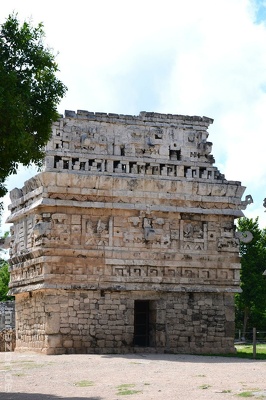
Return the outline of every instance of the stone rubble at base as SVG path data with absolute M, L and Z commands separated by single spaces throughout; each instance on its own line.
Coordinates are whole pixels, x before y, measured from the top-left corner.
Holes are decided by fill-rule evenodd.
M 245 188 L 237 181 L 227 181 L 214 165 L 207 129 L 214 120 L 203 117 L 141 112 L 139 116 L 99 113 L 66 111 L 65 116 L 53 125 L 52 136 L 47 146 L 43 171 L 24 183 L 22 189 L 12 189 L 9 222 L 13 223 L 10 256 L 11 274 L 10 291 L 16 298 L 16 313 L 17 349 L 41 351 L 47 354 L 86 353 L 164 352 L 173 353 L 223 353 L 234 352 L 234 296 L 239 290 L 239 240 L 235 234 L 234 219 L 243 216 L 243 211 L 252 200 L 251 195 L 241 200 Z

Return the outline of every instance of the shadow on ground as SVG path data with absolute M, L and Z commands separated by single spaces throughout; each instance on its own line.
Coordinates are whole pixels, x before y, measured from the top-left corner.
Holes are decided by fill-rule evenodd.
M 62 399 L 77 400 L 85 400 L 83 399 L 92 400 L 99 400 L 104 399 L 101 397 L 67 397 L 67 399 L 64 395 L 64 397 L 46 394 L 34 393 L 22 393 L 4 392 L 6 393 L 0 392 L 0 399 L 3 400 L 58 400 Z
M 215 363 L 213 364 L 222 363 L 251 363 L 258 362 L 264 360 L 254 359 L 250 359 L 242 358 L 232 355 L 228 356 L 224 355 L 225 356 L 219 355 L 203 355 L 181 354 L 156 354 L 141 353 L 137 354 L 118 354 L 98 355 L 102 358 L 122 358 L 130 360 L 138 360 L 142 359 L 152 361 L 166 361 L 186 363 Z

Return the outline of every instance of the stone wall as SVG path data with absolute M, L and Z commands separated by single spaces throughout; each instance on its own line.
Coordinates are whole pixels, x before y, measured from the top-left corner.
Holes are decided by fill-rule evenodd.
M 56 212 L 47 207 L 45 211 L 38 214 L 37 226 L 45 225 L 45 235 L 35 236 L 28 243 L 28 249 L 31 250 L 31 243 L 42 247 L 45 258 L 39 252 L 39 256 L 11 266 L 11 286 L 14 294 L 25 284 L 30 290 L 45 281 L 46 285 L 55 285 L 67 288 L 107 288 L 111 285 L 115 288 L 131 290 L 149 289 L 151 284 L 153 290 L 173 290 L 177 284 L 182 284 L 191 289 L 196 286 L 207 292 L 217 286 L 224 290 L 229 284 L 237 292 L 239 283 L 239 267 L 238 242 L 234 235 L 234 226 L 231 217 L 224 217 L 222 224 L 219 216 L 183 214 L 170 212 L 157 212 L 149 213 L 136 210 L 114 210 L 69 207 L 65 209 L 57 207 Z
M 234 351 L 234 320 L 233 297 L 239 290 L 240 269 L 239 254 L 239 239 L 236 235 L 234 221 L 252 200 L 251 196 L 241 199 L 245 189 L 240 182 L 227 180 L 213 164 L 212 143 L 208 141 L 208 127 L 213 121 L 209 118 L 143 112 L 138 116 L 68 111 L 53 127 L 52 137 L 47 145 L 44 170 L 26 182 L 22 188 L 12 189 L 9 222 L 13 222 L 10 249 L 10 293 L 16 296 L 17 349 L 32 349 L 50 354 L 83 352 L 116 353 L 133 351 L 213 353 Z
M 0 331 L 4 329 L 14 329 L 15 327 L 15 302 L 13 301 L 7 301 L 3 302 L 0 302 Z
M 76 353 L 118 353 L 137 352 L 198 353 L 221 353 L 234 352 L 233 342 L 234 336 L 234 298 L 233 294 L 174 293 L 161 295 L 153 292 L 137 292 L 79 291 L 50 291 L 32 293 L 31 297 L 27 294 L 17 296 L 17 310 L 23 323 L 17 325 L 17 345 L 20 350 L 29 349 L 49 354 Z M 134 345 L 134 304 L 136 300 L 149 300 L 153 315 L 150 334 L 150 346 L 146 348 Z
M 16 346 L 16 333 L 15 329 L 2 329 L 4 330 L 0 331 L 0 352 L 7 352 L 14 351 Z

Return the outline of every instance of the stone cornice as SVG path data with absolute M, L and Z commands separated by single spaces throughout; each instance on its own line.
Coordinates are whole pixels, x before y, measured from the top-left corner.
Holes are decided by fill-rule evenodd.
M 158 123 L 162 122 L 182 124 L 188 124 L 199 123 L 205 126 L 208 126 L 213 123 L 213 119 L 207 117 L 193 116 L 173 114 L 167 114 L 152 112 L 148 112 L 144 111 L 140 112 L 139 116 L 119 114 L 114 113 L 92 112 L 85 110 L 79 110 L 75 111 L 69 110 L 65 110 L 65 119 L 79 119 L 95 121 L 115 123 L 116 121 L 120 123 L 141 123 L 150 122 L 158 124 Z

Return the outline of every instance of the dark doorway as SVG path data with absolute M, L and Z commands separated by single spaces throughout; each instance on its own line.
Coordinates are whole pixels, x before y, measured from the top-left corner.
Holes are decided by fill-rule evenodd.
M 150 309 L 150 302 L 145 300 L 136 300 L 135 302 L 134 317 L 134 345 L 137 346 L 146 347 L 150 346 L 150 331 L 150 323 L 149 319 Z

